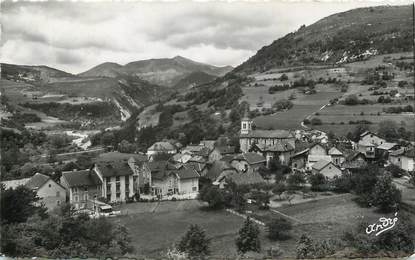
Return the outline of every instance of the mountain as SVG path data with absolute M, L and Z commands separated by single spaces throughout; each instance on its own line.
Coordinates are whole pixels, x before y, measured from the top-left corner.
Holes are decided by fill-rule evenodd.
M 223 76 L 234 68 L 230 67 L 231 66 L 219 67 L 197 62 L 191 60 L 180 56 L 175 56 L 177 57 L 171 58 L 142 60 L 140 61 L 131 62 L 123 66 L 115 63 L 104 63 L 92 68 L 85 72 L 78 74 L 81 77 L 117 77 L 121 75 L 131 75 L 136 76 L 151 83 L 163 86 L 172 87 L 176 85 L 181 80 L 185 78 L 194 72 L 202 72 L 217 77 Z
M 19 65 L 11 64 L 1 63 L 1 79 L 8 79 L 18 81 L 40 82 L 45 83 L 52 82 L 56 79 L 61 78 L 71 78 L 76 76 L 69 73 L 57 69 L 42 65 L 40 66 Z
M 302 26 L 295 32 L 289 34 L 260 49 L 255 55 L 236 68 L 232 72 L 247 74 L 266 71 L 272 68 L 294 66 L 299 66 L 311 64 L 331 64 L 348 62 L 365 58 L 372 55 L 406 51 L 410 51 L 412 44 L 412 6 L 379 6 L 377 7 L 359 8 L 326 17 L 309 26 Z
M 199 71 L 196 71 L 189 74 L 177 82 L 174 87 L 175 90 L 186 89 L 190 89 L 198 85 L 200 85 L 211 82 L 217 78 L 217 77 L 207 73 Z
M 110 62 L 106 62 L 94 67 L 91 69 L 82 73 L 78 74 L 78 76 L 83 77 L 104 77 L 115 78 L 121 75 L 123 73 L 120 73 L 121 69 L 122 69 L 122 65 L 115 63 Z
M 12 103 L 17 103 L 32 102 L 25 91 L 29 90 L 35 92 L 38 97 L 51 94 L 64 95 L 64 97 L 54 100 L 44 100 L 44 102 L 53 102 L 65 100 L 70 103 L 73 98 L 80 97 L 92 98 L 98 100 L 110 103 L 116 106 L 122 115 L 123 120 L 127 119 L 132 113 L 138 110 L 142 107 L 158 102 L 167 100 L 173 91 L 167 88 L 154 84 L 148 82 L 138 77 L 114 72 L 112 69 L 122 66 L 114 63 L 106 63 L 94 70 L 102 76 L 85 76 L 81 77 L 59 70 L 45 66 L 32 66 L 9 64 L 1 64 L 1 79 L 17 82 L 24 83 L 29 87 L 19 87 L 16 91 L 16 96 L 10 96 Z M 39 98 L 37 103 L 41 103 L 43 99 Z

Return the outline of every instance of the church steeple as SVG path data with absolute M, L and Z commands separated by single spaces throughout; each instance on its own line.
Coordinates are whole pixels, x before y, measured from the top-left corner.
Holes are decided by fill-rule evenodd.
M 247 108 L 244 113 L 244 115 L 242 119 L 241 120 L 241 134 L 248 134 L 252 129 L 252 121 L 249 117 L 249 113 L 248 109 L 250 108 Z

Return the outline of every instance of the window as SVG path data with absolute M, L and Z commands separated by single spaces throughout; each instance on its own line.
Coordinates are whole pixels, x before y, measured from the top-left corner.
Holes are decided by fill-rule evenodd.
M 48 188 L 51 188 L 51 184 L 47 185 L 50 187 Z
M 111 177 L 106 177 L 106 181 L 107 183 L 111 182 Z
M 120 191 L 120 185 L 118 182 L 116 185 L 116 192 L 119 193 Z
M 78 189 L 79 188 L 75 187 L 72 189 L 73 193 L 78 193 Z
M 84 187 L 84 191 L 87 192 L 88 192 L 88 187 Z
M 75 195 L 74 197 L 74 201 L 77 202 L 79 201 L 79 199 L 78 195 Z
M 192 191 L 197 191 L 197 187 L 192 187 Z
M 119 182 L 120 181 L 120 177 L 118 176 L 116 176 L 116 182 Z
M 107 193 L 107 200 L 110 201 L 111 199 L 111 194 L 109 193 Z
M 56 202 L 59 207 L 60 204 L 60 200 L 57 200 Z
M 88 199 L 88 194 L 84 194 L 84 201 L 87 201 Z
M 243 124 L 242 128 L 245 129 L 247 128 L 246 123 L 243 123 Z
M 116 196 L 117 199 L 121 198 L 120 197 L 120 193 L 117 193 Z
M 60 197 L 60 192 L 58 190 L 56 193 L 56 197 Z
M 107 184 L 106 187 L 106 192 L 109 193 L 111 192 L 111 184 Z

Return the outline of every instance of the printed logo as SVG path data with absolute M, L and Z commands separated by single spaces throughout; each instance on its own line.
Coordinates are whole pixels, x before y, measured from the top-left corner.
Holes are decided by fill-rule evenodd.
M 397 216 L 397 212 L 393 215 L 396 216 L 392 219 L 393 218 L 387 218 L 383 217 L 379 218 L 379 222 L 378 223 L 370 224 L 366 229 L 366 233 L 369 234 L 376 232 L 375 235 L 376 236 L 380 235 L 380 234 L 393 228 L 396 224 L 398 220 Z

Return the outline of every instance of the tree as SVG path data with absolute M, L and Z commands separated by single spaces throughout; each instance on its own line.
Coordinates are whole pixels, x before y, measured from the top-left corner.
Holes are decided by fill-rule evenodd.
M 301 186 L 306 183 L 306 182 L 305 178 L 303 174 L 299 172 L 295 172 L 295 173 L 289 175 L 287 179 L 287 183 L 290 189 L 296 189 L 300 187 Z
M 345 100 L 345 104 L 348 105 L 357 105 L 359 102 L 358 97 L 356 95 L 352 94 L 353 95 L 348 95 Z
M 375 185 L 373 191 L 372 196 L 373 200 L 372 201 L 373 205 L 377 207 L 381 210 L 387 212 L 391 211 L 391 210 L 396 208 L 396 207 L 401 201 L 401 193 L 392 182 L 392 179 L 387 175 L 379 176 L 378 180 Z
M 304 234 L 303 233 L 297 243 L 296 250 L 296 257 L 299 259 L 307 258 L 311 258 L 311 254 L 312 255 L 314 250 L 313 243 L 312 239 L 308 236 Z
M 278 111 L 280 110 L 289 109 L 293 107 L 293 103 L 291 101 L 284 99 L 282 99 L 277 101 L 273 104 L 273 108 L 274 108 Z
M 29 189 L 24 186 L 19 186 L 14 189 L 4 189 L 4 186 L 2 184 L 1 191 L 1 219 L 2 223 L 19 223 L 24 222 L 30 217 L 36 214 L 38 214 L 43 217 L 47 216 L 46 215 L 46 208 L 42 205 L 36 205 L 39 201 L 39 197 L 37 197 L 36 192 Z
M 209 208 L 214 209 L 222 209 L 225 205 L 225 199 L 223 193 L 218 187 L 210 186 L 205 186 L 199 193 L 199 200 L 205 201 L 209 204 Z
M 398 127 L 395 121 L 391 120 L 384 120 L 386 121 L 381 121 L 379 124 L 378 133 L 380 136 L 384 138 L 388 141 L 393 141 L 399 138 Z
M 267 222 L 268 237 L 272 240 L 277 240 L 289 238 L 288 231 L 292 229 L 292 225 L 291 222 L 287 221 L 286 219 L 280 218 L 279 219 L 275 219 L 268 223 Z
M 256 202 L 257 206 L 258 204 L 259 209 L 269 209 L 270 197 L 270 195 L 266 192 L 259 191 L 256 191 L 252 192 L 252 197 Z
M 259 252 L 261 247 L 260 244 L 259 233 L 260 233 L 259 229 L 253 221 L 248 217 L 245 221 L 242 228 L 239 231 L 239 235 L 236 240 L 237 251 L 243 254 L 249 251 L 258 252 Z
M 181 239 L 177 246 L 177 248 L 180 252 L 185 253 L 191 258 L 196 258 L 194 257 L 200 258 L 209 255 L 209 249 L 210 239 L 206 237 L 205 231 L 197 225 L 191 225 L 185 235 Z
M 281 199 L 281 197 L 282 193 L 286 191 L 286 188 L 284 184 L 282 183 L 276 183 L 274 188 L 272 190 L 273 193 L 279 196 L 280 201 Z
M 279 81 L 284 81 L 288 80 L 288 77 L 285 73 L 281 75 L 279 79 L 281 80 Z
M 312 125 L 322 125 L 322 120 L 319 118 L 316 117 L 312 118 L 310 122 L 311 122 Z
M 319 191 L 324 190 L 324 187 L 323 187 L 326 183 L 326 179 L 324 175 L 320 173 L 318 173 L 310 175 L 309 180 L 309 181 L 311 185 L 311 190 L 315 191 Z
M 136 149 L 135 145 L 134 145 L 130 143 L 126 140 L 122 140 L 119 144 L 118 147 L 118 151 L 122 153 L 134 153 Z

